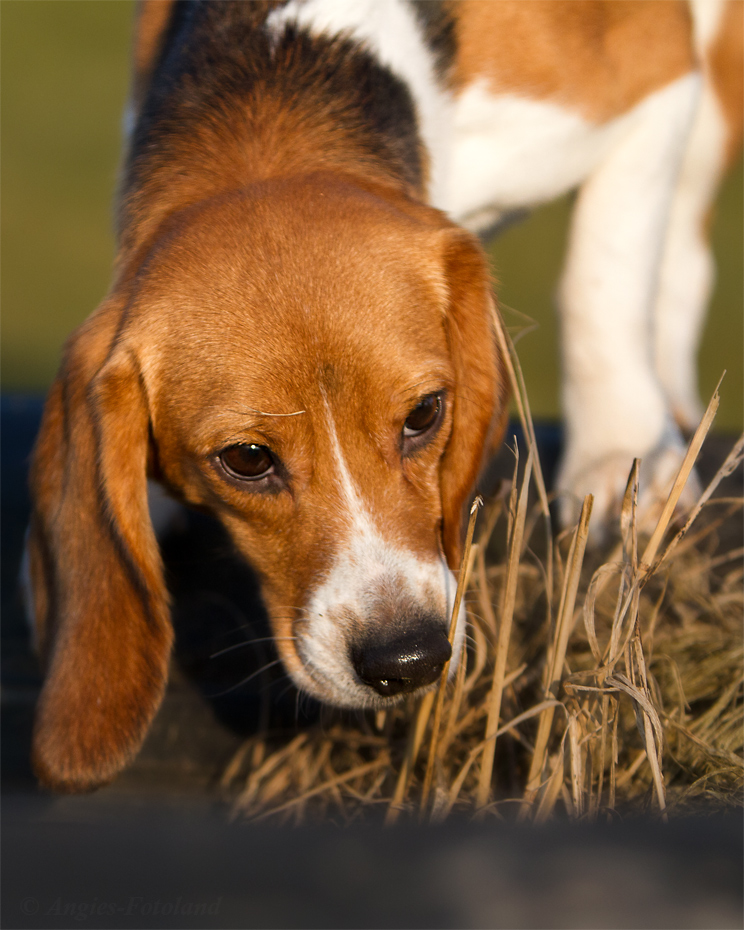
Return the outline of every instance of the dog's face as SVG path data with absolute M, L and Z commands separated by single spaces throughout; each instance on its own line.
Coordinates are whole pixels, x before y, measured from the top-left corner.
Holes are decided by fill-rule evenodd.
M 90 748 L 64 754 L 52 728 L 71 725 L 67 711 L 86 694 L 97 699 L 110 742 L 135 749 L 156 706 L 169 644 L 165 596 L 146 506 L 145 477 L 148 469 L 183 501 L 214 513 L 259 574 L 280 655 L 297 685 L 324 701 L 345 706 L 377 706 L 436 681 L 450 652 L 447 635 L 460 550 L 462 511 L 503 413 L 503 382 L 491 327 L 489 283 L 481 255 L 470 238 L 425 208 L 405 209 L 367 191 L 321 178 L 268 183 L 186 212 L 161 236 L 113 309 L 104 308 L 73 343 L 57 392 L 65 395 L 56 411 L 53 391 L 34 462 L 37 503 L 29 549 L 37 620 L 50 655 L 50 670 L 37 724 L 36 765 L 49 782 L 78 782 L 84 754 L 97 757 L 82 778 L 101 780 L 102 769 L 124 764 L 75 722 L 75 735 Z M 85 495 L 87 486 L 98 541 L 72 542 L 77 555 L 62 554 L 57 534 L 68 497 Z M 113 696 L 95 671 L 88 686 L 70 685 L 75 652 L 79 661 L 125 663 L 131 687 L 119 683 Z M 78 570 L 82 557 L 99 562 L 84 569 L 99 574 L 83 605 L 81 584 L 60 584 L 61 573 Z M 101 617 L 127 616 L 128 635 L 109 634 Z M 85 641 L 81 617 L 70 618 L 70 609 L 87 612 L 98 640 Z M 66 469 L 65 488 L 57 487 L 49 466 Z M 74 464 L 59 459 L 72 454 L 68 438 L 79 434 Z M 96 474 L 85 476 L 81 453 Z

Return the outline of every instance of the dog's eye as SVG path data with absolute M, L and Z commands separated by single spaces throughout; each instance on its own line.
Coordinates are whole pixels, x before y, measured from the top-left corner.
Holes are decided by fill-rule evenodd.
M 443 401 L 441 393 L 433 393 L 424 397 L 409 414 L 404 423 L 403 434 L 404 439 L 414 439 L 430 431 L 439 422 L 443 407 Z
M 256 480 L 266 477 L 274 471 L 275 465 L 273 456 L 269 449 L 261 445 L 240 443 L 229 447 L 221 452 L 219 456 L 220 461 L 226 472 L 233 477 L 243 480 Z

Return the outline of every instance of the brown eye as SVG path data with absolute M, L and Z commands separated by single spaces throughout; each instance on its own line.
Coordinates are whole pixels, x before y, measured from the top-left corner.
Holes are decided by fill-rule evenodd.
M 257 480 L 267 476 L 274 471 L 274 459 L 270 451 L 266 447 L 254 444 L 236 444 L 222 451 L 219 456 L 220 461 L 225 470 L 233 477 L 243 480 Z
M 404 423 L 403 435 L 405 439 L 417 437 L 430 430 L 438 423 L 442 409 L 442 396 L 438 393 L 434 393 L 423 398 L 409 414 Z

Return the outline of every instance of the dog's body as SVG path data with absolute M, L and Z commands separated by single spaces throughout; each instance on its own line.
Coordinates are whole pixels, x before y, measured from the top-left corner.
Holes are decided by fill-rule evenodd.
M 35 501 L 28 546 L 31 609 L 48 672 L 37 715 L 33 760 L 43 782 L 72 791 L 109 781 L 138 748 L 163 695 L 172 635 L 159 556 L 147 509 L 146 476 L 155 477 L 179 500 L 217 515 L 259 574 L 281 658 L 297 684 L 320 699 L 347 706 L 383 706 L 397 695 L 433 684 L 451 653 L 446 634 L 461 546 L 462 514 L 482 465 L 501 439 L 506 413 L 505 375 L 496 342 L 488 269 L 476 240 L 445 215 L 477 231 L 510 211 L 581 185 L 562 294 L 568 447 L 559 480 L 575 498 L 594 491 L 603 515 L 612 507 L 634 455 L 646 456 L 650 484 L 666 480 L 682 449 L 674 418 L 689 427 L 699 412 L 693 356 L 710 273 L 702 225 L 717 179 L 737 143 L 742 124 L 724 66 L 742 4 L 703 3 L 693 19 L 686 4 L 669 2 L 511 2 L 411 3 L 406 0 L 184 3 L 156 0 L 142 5 L 138 19 L 130 148 L 122 188 L 116 277 L 109 297 L 72 339 L 46 409 L 31 471 Z

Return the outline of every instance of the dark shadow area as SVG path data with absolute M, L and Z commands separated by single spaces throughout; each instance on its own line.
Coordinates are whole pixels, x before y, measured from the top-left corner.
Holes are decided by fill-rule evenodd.
M 742 926 L 742 826 L 740 818 L 692 818 L 664 824 L 642 820 L 600 825 L 553 823 L 543 827 L 523 827 L 491 821 L 479 825 L 456 820 L 436 828 L 359 826 L 340 829 L 333 826 L 288 829 L 226 822 L 223 812 L 204 805 L 96 804 L 86 798 L 47 799 L 11 797 L 3 803 L 2 926 L 8 928 L 118 927 L 411 928 L 723 928 Z
M 275 728 L 315 719 L 318 706 L 308 698 L 298 699 L 297 692 L 280 664 L 255 574 L 234 549 L 224 529 L 215 521 L 204 515 L 183 511 L 183 524 L 163 540 L 162 549 L 169 589 L 173 598 L 172 614 L 176 637 L 173 659 L 177 674 L 193 685 L 210 706 L 219 722 L 237 735 L 248 736 L 260 725 Z

